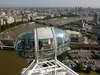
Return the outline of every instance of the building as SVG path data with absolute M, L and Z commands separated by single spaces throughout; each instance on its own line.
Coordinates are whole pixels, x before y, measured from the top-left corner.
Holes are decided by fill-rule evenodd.
M 7 23 L 9 23 L 9 24 L 14 22 L 14 18 L 12 17 L 7 17 L 3 20 Z
M 4 23 L 3 19 L 0 19 L 0 25 L 3 25 Z
M 99 24 L 100 24 L 99 17 L 99 13 L 95 13 L 94 16 L 94 23 Z
M 29 20 L 27 16 L 23 16 L 22 19 L 22 21 L 28 21 Z
M 91 33 L 95 34 L 96 36 L 97 34 L 97 39 L 100 43 L 99 39 L 100 41 L 100 26 L 93 26 L 92 29 Z
M 83 37 L 81 33 L 76 31 L 66 30 L 66 31 L 69 35 L 71 39 L 71 42 L 77 42 L 82 43 L 83 41 Z
M 22 19 L 21 17 L 15 17 L 15 22 L 19 22 L 23 20 Z

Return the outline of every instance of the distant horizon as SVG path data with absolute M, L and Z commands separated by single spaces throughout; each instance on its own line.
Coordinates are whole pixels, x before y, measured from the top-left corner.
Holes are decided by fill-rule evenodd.
M 100 8 L 100 0 L 0 0 L 0 7 L 87 7 L 96 8 Z
M 1 8 L 76 8 L 74 7 L 25 7 L 21 6 L 23 7 L 0 7 Z M 81 7 L 84 8 L 89 8 L 100 9 L 100 8 L 96 7 Z M 81 6 L 77 6 L 75 7 L 79 7 Z

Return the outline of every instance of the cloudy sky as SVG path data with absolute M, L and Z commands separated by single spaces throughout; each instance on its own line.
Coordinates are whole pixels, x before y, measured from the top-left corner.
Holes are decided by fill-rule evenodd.
M 96 7 L 100 8 L 100 0 L 0 0 L 0 7 L 73 7 L 77 6 L 88 7 Z

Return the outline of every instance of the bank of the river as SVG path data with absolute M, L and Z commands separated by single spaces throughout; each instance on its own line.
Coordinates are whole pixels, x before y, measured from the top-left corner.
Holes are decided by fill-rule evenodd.
M 2 32 L 13 27 L 20 25 L 20 24 L 24 24 L 29 22 L 31 21 L 22 21 L 18 22 L 14 22 L 10 24 L 6 23 L 8 24 L 0 25 L 0 32 Z
M 23 32 L 25 32 L 25 31 L 30 30 L 36 27 L 43 27 L 45 25 L 34 23 L 33 24 L 29 24 L 29 23 L 23 24 L 23 25 L 19 25 L 7 30 L 1 33 L 5 33 L 3 36 L 4 38 L 9 38 L 9 37 L 15 40 L 18 37 L 19 34 L 23 33 Z M 51 23 L 51 24 L 54 24 L 54 26 L 59 25 L 59 26 L 62 25 L 61 23 L 63 23 L 63 25 L 68 23 L 73 22 L 80 20 L 80 19 L 84 19 L 88 21 L 88 20 L 92 20 L 93 19 L 93 17 L 73 17 L 72 19 L 70 16 L 69 18 L 54 18 L 54 19 L 40 20 L 44 22 Z M 60 24 L 59 24 L 60 23 Z
M 31 24 L 27 23 L 26 24 L 22 24 L 7 30 L 6 30 L 0 34 L 6 33 L 3 35 L 3 38 L 12 38 L 10 39 L 16 40 L 16 39 L 18 36 L 19 35 L 24 32 L 30 30 L 34 29 L 36 27 L 43 27 L 45 25 L 41 25 L 36 23 Z
M 46 20 L 55 18 L 59 18 L 70 17 L 79 17 L 79 15 L 74 14 L 70 14 L 66 15 L 60 14 L 60 16 L 53 16 L 55 17 L 48 16 L 42 19 L 36 19 L 39 20 Z

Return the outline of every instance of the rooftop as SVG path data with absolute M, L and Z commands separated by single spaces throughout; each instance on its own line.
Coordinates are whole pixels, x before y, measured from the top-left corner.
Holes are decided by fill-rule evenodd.
M 81 33 L 76 31 L 67 30 L 65 31 L 69 34 L 72 34 L 81 35 Z

